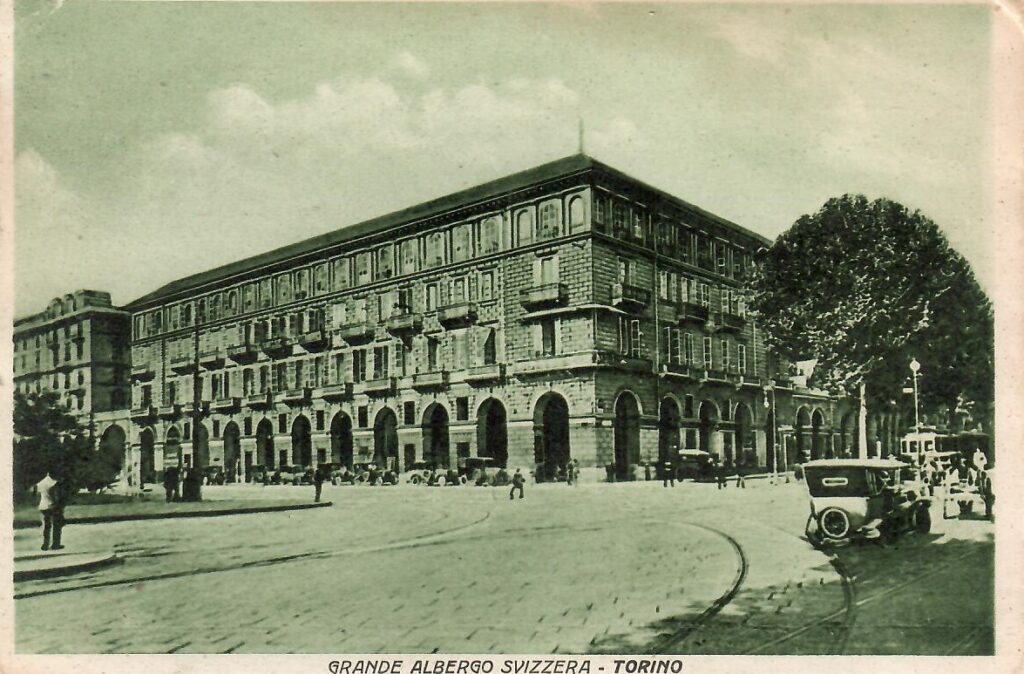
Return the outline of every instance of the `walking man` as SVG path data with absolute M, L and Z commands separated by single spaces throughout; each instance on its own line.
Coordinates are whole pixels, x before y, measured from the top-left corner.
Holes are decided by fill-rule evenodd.
M 319 503 L 320 501 L 323 483 L 325 479 L 325 467 L 323 464 L 319 464 L 314 471 L 314 479 L 313 479 L 315 490 L 315 497 L 314 502 Z
M 574 462 L 570 460 L 566 466 L 566 481 L 567 485 L 571 486 L 574 484 L 576 476 L 575 471 L 575 467 Z
M 580 473 L 580 468 L 579 464 L 578 459 L 573 458 L 571 461 L 573 468 L 574 479 L 573 484 L 574 486 L 578 486 Z
M 175 499 L 178 491 L 178 470 L 176 466 L 170 466 L 165 469 L 163 479 L 163 485 L 165 489 L 165 494 L 166 502 L 170 502 Z
M 64 480 L 55 478 L 52 470 L 35 486 L 40 496 L 39 509 L 43 522 L 43 540 L 41 549 L 45 551 L 51 549 L 56 550 L 63 549 L 61 538 L 64 521 L 64 509 L 68 496 Z
M 666 460 L 663 464 L 662 468 L 663 472 L 663 487 L 668 487 L 671 485 L 674 489 L 675 475 L 674 466 L 670 460 Z
M 725 465 L 721 464 L 717 464 L 716 468 L 717 486 L 719 490 L 723 489 L 727 487 L 726 474 L 726 469 Z
M 517 489 L 518 490 L 520 499 L 524 499 L 524 483 L 525 481 L 521 472 L 521 469 L 517 468 L 512 478 L 512 486 L 509 498 L 512 500 Z

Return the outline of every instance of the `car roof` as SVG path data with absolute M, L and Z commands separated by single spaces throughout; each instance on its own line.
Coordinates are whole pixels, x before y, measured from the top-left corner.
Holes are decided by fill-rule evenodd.
M 814 460 L 803 464 L 803 469 L 834 468 L 854 468 L 877 469 L 898 469 L 907 467 L 909 465 L 898 460 L 879 458 L 868 458 L 866 459 L 834 459 Z

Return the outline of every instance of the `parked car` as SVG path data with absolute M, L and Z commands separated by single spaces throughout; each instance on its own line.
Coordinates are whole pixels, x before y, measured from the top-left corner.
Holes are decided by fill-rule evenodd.
M 859 540 L 890 540 L 903 533 L 911 531 L 929 533 L 931 525 L 930 500 L 902 482 L 899 475 L 907 464 L 891 459 L 829 459 L 811 461 L 803 464 L 804 477 L 810 500 L 810 513 L 805 529 L 806 538 L 816 547 Z
M 246 471 L 246 481 L 256 484 L 264 483 L 265 481 L 269 481 L 269 474 L 265 465 L 259 464 L 249 465 Z
M 496 473 L 500 466 L 496 460 L 490 457 L 466 457 L 460 463 L 459 471 L 460 477 L 465 477 L 468 484 L 479 486 L 493 486 Z
M 406 482 L 415 485 L 426 485 L 437 467 L 436 463 L 432 461 L 418 461 L 407 464 L 406 475 Z
M 226 480 L 225 472 L 221 466 L 208 466 L 203 469 L 203 481 L 205 485 L 224 485 Z
M 676 466 L 677 480 L 689 479 L 700 482 L 710 482 L 716 479 L 714 458 L 710 453 L 700 450 L 679 450 Z
M 358 463 L 354 465 L 355 479 L 357 483 L 366 484 L 373 486 L 394 485 L 398 483 L 398 475 L 395 471 L 383 469 L 372 462 L 366 463 Z

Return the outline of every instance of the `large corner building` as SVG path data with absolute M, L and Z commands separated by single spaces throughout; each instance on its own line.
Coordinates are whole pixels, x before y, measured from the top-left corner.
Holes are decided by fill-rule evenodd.
M 243 479 L 252 467 L 374 461 L 404 469 L 417 460 L 454 466 L 461 457 L 488 456 L 551 476 L 572 457 L 597 474 L 630 478 L 644 463 L 659 463 L 681 448 L 705 449 L 734 464 L 774 466 L 776 430 L 791 443 L 780 463 L 850 445 L 851 435 L 841 431 L 835 401 L 823 393 L 791 386 L 778 372 L 745 308 L 743 282 L 755 251 L 769 240 L 580 154 L 169 284 L 130 303 L 132 359 L 131 448 L 146 480 L 179 460 L 219 466 Z M 772 396 L 781 423 L 771 422 Z M 774 396 L 764 389 L 775 379 Z

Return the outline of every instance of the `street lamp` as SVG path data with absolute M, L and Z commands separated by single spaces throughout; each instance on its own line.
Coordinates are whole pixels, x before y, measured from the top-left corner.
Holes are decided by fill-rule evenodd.
M 779 450 L 778 435 L 776 427 L 777 422 L 775 412 L 775 394 L 774 387 L 769 385 L 764 387 L 764 406 L 770 413 L 772 422 L 771 426 L 773 453 L 773 484 L 779 484 Z M 771 394 L 771 401 L 769 404 L 769 394 Z
M 912 358 L 909 367 L 912 373 L 913 377 L 914 407 L 915 419 L 915 438 L 917 443 L 918 461 L 919 466 L 923 464 L 923 455 L 920 431 L 919 406 L 918 401 L 918 381 L 921 365 L 915 358 Z

